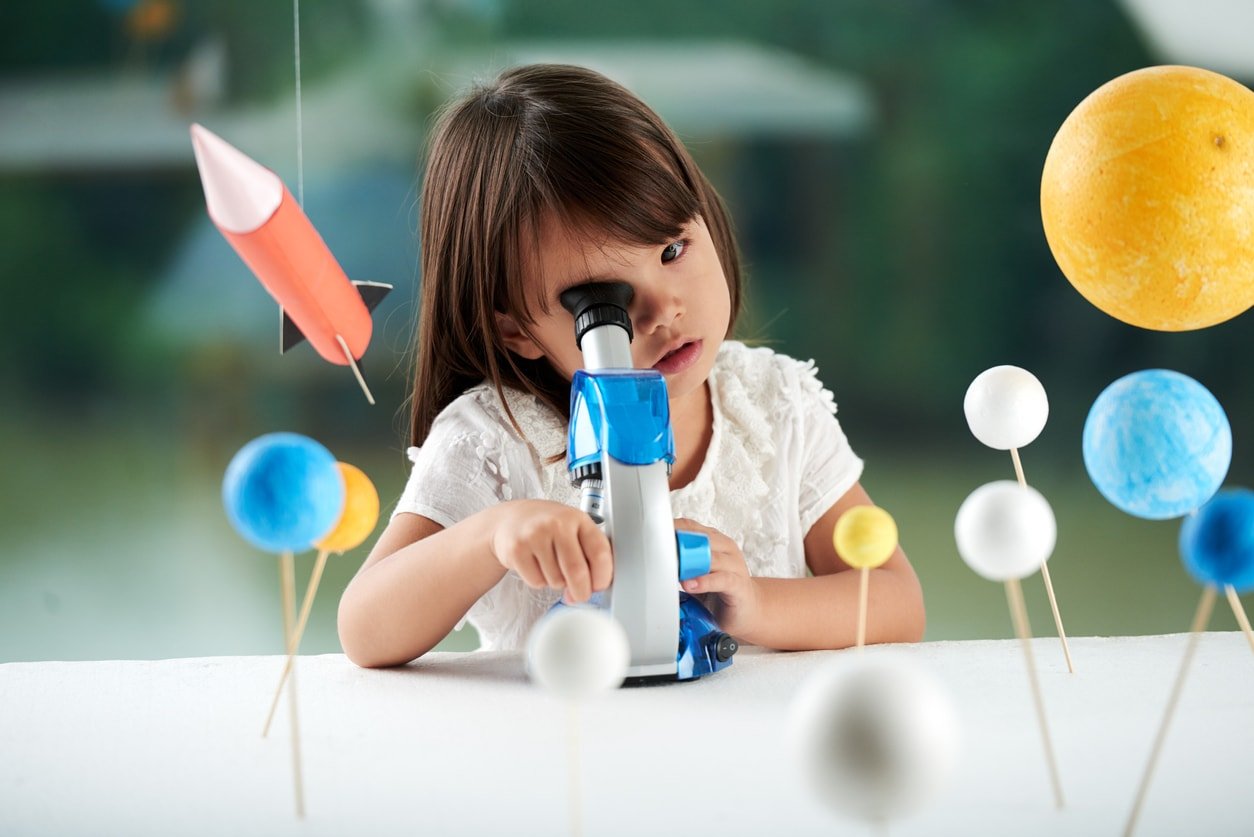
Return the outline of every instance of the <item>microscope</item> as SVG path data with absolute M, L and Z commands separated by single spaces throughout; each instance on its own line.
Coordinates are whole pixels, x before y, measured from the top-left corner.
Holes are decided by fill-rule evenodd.
M 612 586 L 593 597 L 592 604 L 608 611 L 624 628 L 630 645 L 627 685 L 699 678 L 731 665 L 738 643 L 721 629 L 701 601 L 681 590 L 678 582 L 710 572 L 709 538 L 702 533 L 675 531 L 668 481 L 675 458 L 666 382 L 660 371 L 634 368 L 630 348 L 633 330 L 628 308 L 634 290 L 625 282 L 598 282 L 579 285 L 562 293 L 559 301 L 575 318 L 575 337 L 584 357 L 584 368 L 576 372 L 572 381 L 566 464 L 572 484 L 580 489 L 581 506 L 604 530 L 612 546 L 614 566 Z

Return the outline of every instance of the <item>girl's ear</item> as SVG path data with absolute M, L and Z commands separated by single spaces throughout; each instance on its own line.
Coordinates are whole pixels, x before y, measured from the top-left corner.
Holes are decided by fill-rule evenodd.
M 494 312 L 501 337 L 507 348 L 524 359 L 535 360 L 544 356 L 542 348 L 526 335 L 516 321 L 511 315 L 499 312 Z

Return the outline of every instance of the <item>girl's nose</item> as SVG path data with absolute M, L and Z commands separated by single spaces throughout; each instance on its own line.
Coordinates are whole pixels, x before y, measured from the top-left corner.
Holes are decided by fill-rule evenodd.
M 663 327 L 670 327 L 684 315 L 684 303 L 673 289 L 662 285 L 656 286 L 644 283 L 632 283 L 635 291 L 630 313 L 632 317 L 634 330 L 642 334 L 650 334 Z

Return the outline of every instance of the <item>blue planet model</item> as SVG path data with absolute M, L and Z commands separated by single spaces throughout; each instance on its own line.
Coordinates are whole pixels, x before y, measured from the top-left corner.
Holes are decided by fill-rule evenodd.
M 1104 497 L 1123 512 L 1146 519 L 1167 519 L 1191 513 L 1208 501 L 1221 485 L 1231 462 L 1232 440 L 1229 422 L 1217 399 L 1197 381 L 1178 372 L 1158 369 L 1135 372 L 1115 381 L 1102 392 L 1091 407 L 1083 432 L 1083 457 L 1091 480 Z
M 241 536 L 257 547 L 270 552 L 307 550 L 338 523 L 345 501 L 345 488 L 333 455 L 319 443 L 302 435 L 284 432 L 264 435 L 252 440 L 239 450 L 228 465 L 223 482 L 223 500 L 228 519 Z
M 1194 515 L 1189 516 L 1182 525 L 1179 544 L 1182 561 L 1187 571 L 1202 585 L 1233 586 L 1240 594 L 1254 589 L 1254 492 L 1247 489 L 1229 489 L 1218 493 Z

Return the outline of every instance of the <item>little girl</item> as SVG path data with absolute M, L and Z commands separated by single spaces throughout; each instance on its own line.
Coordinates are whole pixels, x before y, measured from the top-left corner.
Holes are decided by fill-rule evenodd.
M 362 666 L 395 666 L 421 656 L 466 618 L 477 628 L 484 649 L 520 649 L 534 623 L 561 597 L 579 603 L 613 582 L 610 542 L 579 505 L 564 462 L 571 377 L 582 364 L 571 315 L 557 301 L 564 289 L 596 280 L 630 283 L 634 365 L 662 372 L 668 388 L 676 457 L 669 485 L 677 527 L 704 532 L 711 538 L 711 571 L 682 585 L 709 605 L 724 631 L 744 642 L 780 649 L 840 648 L 854 643 L 859 580 L 833 548 L 832 529 L 844 510 L 872 502 L 859 483 L 862 467 L 835 418 L 835 404 L 810 364 L 728 339 L 740 308 L 742 281 L 737 252 L 722 202 L 675 135 L 631 92 L 591 70 L 540 64 L 509 70 L 445 110 L 432 139 L 421 205 L 422 291 L 412 402 L 411 476 L 389 524 L 340 601 L 339 633 L 347 657 Z M 868 642 L 918 641 L 924 632 L 921 586 L 899 548 L 870 583 Z

